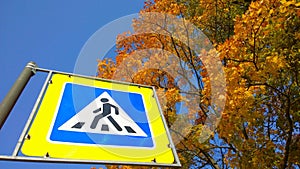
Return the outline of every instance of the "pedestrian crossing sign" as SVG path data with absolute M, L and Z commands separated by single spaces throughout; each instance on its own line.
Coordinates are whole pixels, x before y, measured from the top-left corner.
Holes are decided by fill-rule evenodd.
M 29 156 L 49 156 L 49 158 L 55 158 L 87 160 L 114 161 L 133 163 L 154 164 L 152 163 L 174 164 L 176 153 L 160 109 L 154 89 L 151 87 L 127 83 L 63 74 L 53 74 L 44 95 L 31 126 L 24 141 L 21 149 L 23 154 Z

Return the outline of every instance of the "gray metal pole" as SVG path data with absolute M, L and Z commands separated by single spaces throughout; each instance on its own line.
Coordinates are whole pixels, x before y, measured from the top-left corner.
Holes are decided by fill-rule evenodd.
M 35 68 L 38 66 L 33 62 L 29 62 L 24 69 L 10 90 L 5 97 L 0 105 L 0 129 L 1 129 L 5 122 L 9 114 L 13 108 L 18 99 L 26 85 L 31 77 L 32 76 L 36 73 Z

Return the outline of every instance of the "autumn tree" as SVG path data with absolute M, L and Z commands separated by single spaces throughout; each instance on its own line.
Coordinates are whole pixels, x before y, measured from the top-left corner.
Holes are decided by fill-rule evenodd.
M 134 32 L 126 32 L 117 37 L 117 55 L 115 61 L 107 59 L 98 61 L 98 76 L 108 78 L 155 86 L 167 121 L 181 161 L 183 168 L 300 168 L 300 108 L 299 75 L 300 53 L 300 3 L 295 0 L 262 0 L 256 1 L 232 0 L 156 0 L 145 2 L 145 6 L 140 13 L 141 17 L 133 21 Z M 217 67 L 219 61 L 223 67 L 216 73 L 212 67 Z M 127 166 L 109 166 L 109 168 L 135 168 Z M 226 92 L 224 96 L 220 89 L 226 85 Z M 218 107 L 226 99 L 226 104 L 224 108 Z M 217 129 L 214 125 L 223 115 Z M 222 80 L 222 71 L 226 77 L 226 82 Z M 167 17 L 162 17 L 171 15 L 175 18 Z M 183 19 L 177 22 L 176 18 Z M 198 29 L 202 32 L 194 31 Z
M 228 103 L 225 112 L 224 122 L 220 126 L 220 136 L 235 147 L 227 156 L 229 163 L 240 168 L 250 167 L 269 168 L 291 168 L 299 166 L 299 81 L 299 36 L 300 17 L 299 19 L 299 7 L 300 3 L 295 1 L 284 1 L 265 0 L 252 3 L 246 13 L 240 17 L 236 17 L 234 36 L 220 46 L 221 58 L 225 60 L 226 70 L 232 76 L 228 76 L 228 99 Z M 234 130 L 223 130 L 229 126 Z

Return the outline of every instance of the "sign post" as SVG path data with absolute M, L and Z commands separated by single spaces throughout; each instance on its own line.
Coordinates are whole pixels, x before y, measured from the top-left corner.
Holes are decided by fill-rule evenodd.
M 26 85 L 30 79 L 35 73 L 36 64 L 33 62 L 29 62 L 24 69 L 4 99 L 0 105 L 0 129 L 1 129 L 5 122 L 9 114 L 13 108 L 18 99 Z

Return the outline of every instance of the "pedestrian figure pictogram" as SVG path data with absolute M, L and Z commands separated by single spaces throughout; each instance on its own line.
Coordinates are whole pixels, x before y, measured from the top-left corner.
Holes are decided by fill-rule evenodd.
M 130 117 L 115 101 L 106 91 L 98 97 L 70 119 L 61 126 L 60 125 L 59 130 L 71 131 L 92 133 L 107 134 L 120 135 L 137 136 L 141 136 L 146 137 L 147 135 Z
M 103 106 L 103 111 L 102 113 L 97 115 L 92 122 L 91 126 L 90 127 L 91 129 L 95 129 L 100 119 L 104 118 L 104 117 L 108 116 L 108 118 L 113 125 L 115 126 L 118 131 L 122 131 L 122 129 L 116 121 L 110 116 L 111 112 L 111 108 L 114 108 L 116 116 L 117 115 L 119 114 L 119 110 L 116 106 L 109 103 L 106 103 L 110 100 L 106 98 L 102 98 L 99 100 L 104 103 Z M 93 113 L 97 113 L 101 111 L 101 108 L 94 110 Z

